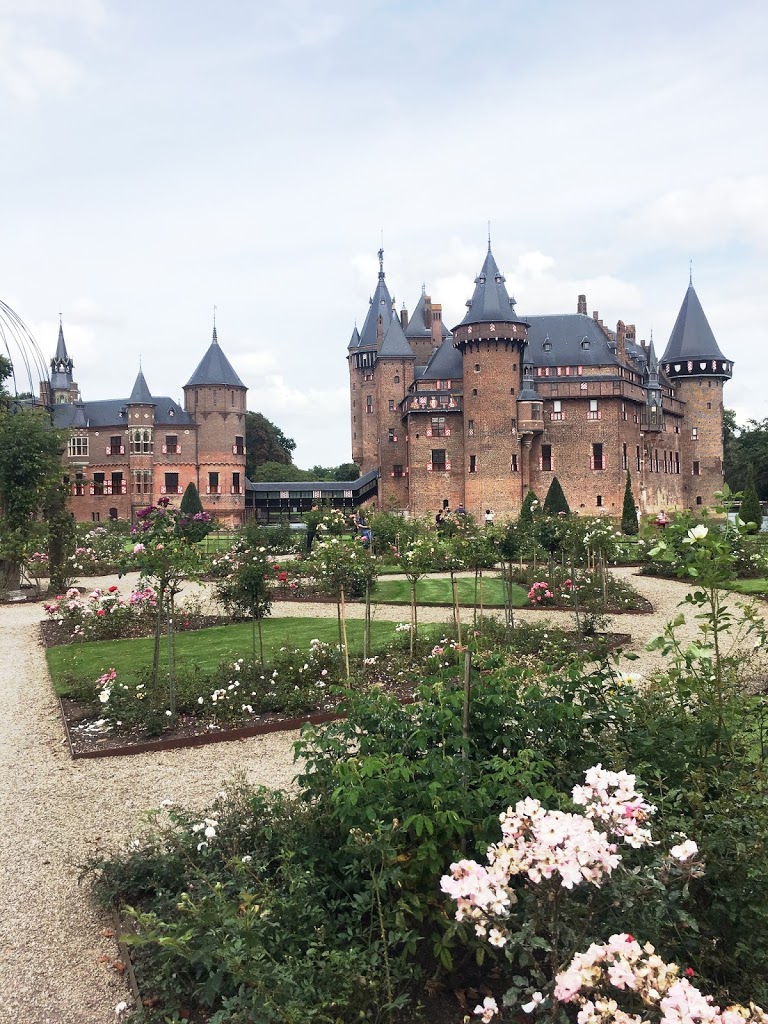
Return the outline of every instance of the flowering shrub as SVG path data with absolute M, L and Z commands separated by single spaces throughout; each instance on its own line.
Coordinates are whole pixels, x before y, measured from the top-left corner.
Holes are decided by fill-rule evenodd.
M 105 590 L 97 588 L 84 595 L 76 588 L 70 588 L 67 592 L 44 604 L 44 610 L 50 618 L 68 629 L 73 637 L 88 639 L 111 639 L 126 635 L 134 624 L 146 628 L 153 618 L 157 605 L 156 591 L 148 584 L 140 582 L 135 590 L 131 591 L 126 598 L 114 584 Z
M 68 570 L 80 576 L 91 575 L 104 575 L 115 571 L 124 553 L 126 534 L 113 528 L 101 527 L 93 527 L 82 534 L 73 554 L 68 558 Z
M 533 583 L 528 593 L 529 600 L 535 605 L 541 606 L 550 605 L 555 603 L 555 595 L 552 591 L 548 582 L 544 581 L 539 581 Z

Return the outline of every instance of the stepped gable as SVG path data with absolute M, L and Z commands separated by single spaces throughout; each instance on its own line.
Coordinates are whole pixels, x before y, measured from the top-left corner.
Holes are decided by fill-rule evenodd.
M 245 386 L 226 357 L 218 343 L 216 327 L 214 326 L 211 344 L 197 367 L 184 387 L 218 385 L 245 389 Z
M 720 350 L 691 281 L 689 285 L 662 359 L 663 363 L 692 360 L 713 360 L 722 361 L 726 358 Z
M 458 326 L 489 323 L 508 323 L 526 326 L 527 322 L 518 317 L 515 312 L 515 300 L 510 298 L 505 287 L 505 279 L 499 270 L 489 244 L 488 251 L 482 268 L 475 281 L 475 288 L 472 298 L 467 302 L 468 312 Z

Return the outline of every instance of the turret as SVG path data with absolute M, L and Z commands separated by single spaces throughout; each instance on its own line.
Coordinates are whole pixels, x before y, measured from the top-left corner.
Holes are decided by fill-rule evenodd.
M 73 361 L 68 354 L 64 337 L 63 326 L 60 320 L 56 352 L 51 362 L 50 393 L 52 404 L 70 404 L 76 402 L 79 398 L 79 391 L 72 377 Z

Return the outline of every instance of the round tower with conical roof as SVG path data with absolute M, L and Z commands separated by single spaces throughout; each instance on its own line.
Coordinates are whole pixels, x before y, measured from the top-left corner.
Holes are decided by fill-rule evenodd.
M 247 390 L 219 345 L 215 324 L 211 344 L 200 363 L 184 387 L 184 407 L 197 423 L 196 438 L 196 463 L 197 487 L 205 510 L 228 525 L 239 525 L 245 519 L 245 425 Z
M 683 501 L 691 509 L 714 504 L 714 494 L 723 486 L 723 385 L 732 375 L 733 363 L 721 352 L 694 288 L 691 280 L 661 362 L 663 372 L 673 385 L 676 397 L 686 404 L 681 430 L 681 468 L 683 475 Z
M 461 354 L 463 365 L 463 411 L 466 466 L 458 469 L 465 474 L 465 503 L 467 510 L 479 518 L 488 507 L 503 517 L 518 512 L 522 502 L 521 474 L 513 471 L 522 457 L 517 404 L 522 381 L 522 372 L 529 324 L 515 314 L 515 300 L 508 296 L 504 278 L 495 261 L 489 240 L 488 251 L 482 268 L 475 280 L 475 289 L 464 318 L 453 330 L 454 344 Z

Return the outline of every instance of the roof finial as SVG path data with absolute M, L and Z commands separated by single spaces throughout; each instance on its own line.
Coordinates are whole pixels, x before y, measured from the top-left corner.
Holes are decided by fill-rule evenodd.
M 689 286 L 692 286 L 692 258 L 690 258 L 689 261 Z
M 383 231 L 382 233 L 382 246 L 379 250 L 377 255 L 378 255 L 380 269 L 379 270 L 379 279 L 383 279 L 384 277 L 383 259 L 384 255 L 383 242 Z
M 491 250 L 491 229 L 490 220 L 486 223 L 488 223 L 488 251 L 490 254 Z
M 212 343 L 217 344 L 216 313 L 217 311 L 217 307 L 214 303 L 213 308 L 213 322 Z

